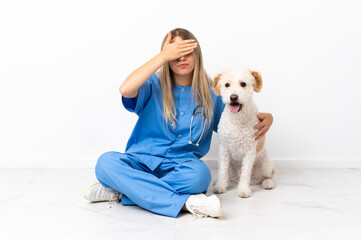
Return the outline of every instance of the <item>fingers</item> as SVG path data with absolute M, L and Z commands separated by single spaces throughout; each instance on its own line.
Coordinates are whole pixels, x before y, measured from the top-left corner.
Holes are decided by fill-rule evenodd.
M 264 121 L 259 123 L 252 128 L 257 129 L 259 129 L 259 131 L 257 131 L 254 135 L 254 137 L 256 137 L 255 141 L 256 140 L 257 140 L 264 136 L 267 131 L 268 131 L 269 127 L 266 127 L 266 123 Z
M 183 54 L 188 52 L 188 53 L 193 51 L 196 47 L 192 46 L 193 47 L 189 47 L 181 49 L 180 48 L 180 53 Z
M 186 43 L 184 44 L 189 43 L 195 43 L 195 40 L 193 39 L 187 39 L 189 40 L 184 40 L 179 43 Z
M 192 46 L 196 46 L 199 44 L 197 43 L 193 40 L 182 40 L 184 41 L 173 42 L 178 45 L 179 48 L 183 48 Z
M 259 129 L 259 131 L 254 134 L 255 140 L 258 140 L 264 136 L 267 132 L 272 124 L 273 119 L 271 114 L 266 113 L 258 113 L 257 117 L 258 117 L 261 122 L 254 126 L 253 129 Z
M 172 39 L 172 35 L 171 32 L 168 32 L 168 37 L 167 35 L 166 43 L 170 43 L 171 39 Z
M 263 120 L 266 116 L 266 114 L 264 113 L 258 113 L 257 115 L 258 119 Z
M 258 132 L 254 134 L 254 137 L 256 137 L 255 140 L 259 140 L 261 138 L 267 133 L 268 129 L 264 127 L 262 128 L 258 131 Z
M 186 44 L 182 46 L 184 47 L 180 47 L 178 48 L 180 56 L 180 57 L 185 56 L 193 52 L 194 50 L 197 46 L 198 45 L 193 43 L 191 44 Z
M 189 44 L 196 43 L 194 39 L 186 39 L 188 40 L 177 41 L 179 42 L 174 42 L 174 44 L 179 44 L 177 45 L 181 46 L 185 44 Z M 171 32 L 168 32 L 168 37 L 167 35 L 166 43 L 169 43 L 167 44 L 171 43 L 172 37 L 172 36 Z
M 195 48 L 197 48 L 198 45 L 194 39 L 190 39 L 172 42 L 172 36 L 171 32 L 168 32 L 168 35 L 164 46 L 162 51 L 163 51 L 165 56 L 167 56 L 167 61 L 175 60 L 176 59 L 187 55 L 193 52 Z
M 193 52 L 194 50 L 195 49 L 190 49 L 192 50 L 181 53 L 181 57 L 184 56 L 185 56 Z
M 197 49 L 197 44 L 191 43 L 193 44 L 185 44 L 181 46 L 178 46 L 178 49 L 180 53 L 181 54 L 192 52 L 196 47 Z
M 252 128 L 255 129 L 261 128 L 265 126 L 265 123 L 263 122 L 261 122 L 259 123 Z
M 180 49 L 193 47 L 197 47 L 198 44 L 196 43 L 190 43 L 186 44 L 182 44 L 178 46 Z

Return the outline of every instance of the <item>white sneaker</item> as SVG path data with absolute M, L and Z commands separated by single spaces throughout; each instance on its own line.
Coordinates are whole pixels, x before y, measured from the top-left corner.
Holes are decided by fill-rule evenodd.
M 84 192 L 84 198 L 92 202 L 110 201 L 114 201 L 118 202 L 119 201 L 121 197 L 121 193 L 115 190 L 108 188 L 103 187 L 99 182 L 95 182 L 87 186 Z
M 223 215 L 223 210 L 220 201 L 216 195 L 213 195 L 209 197 L 203 194 L 199 194 L 195 195 L 190 195 L 190 196 L 186 202 L 186 206 L 187 210 L 193 214 L 196 218 L 201 217 L 208 217 L 206 216 L 215 217 L 219 217 Z

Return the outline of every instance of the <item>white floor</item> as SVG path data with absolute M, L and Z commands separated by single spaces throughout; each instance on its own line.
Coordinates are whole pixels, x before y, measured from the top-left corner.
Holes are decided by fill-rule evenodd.
M 194 220 L 192 214 L 182 212 L 178 218 L 172 218 L 154 214 L 137 206 L 124 206 L 120 204 L 98 203 L 89 203 L 83 198 L 82 194 L 86 185 L 95 180 L 94 169 L 0 169 L 0 239 L 127 239 L 165 239 L 169 240 L 176 239 L 255 239 L 259 240 L 266 239 L 328 239 L 361 239 L 361 169 L 295 169 L 283 167 L 277 169 L 277 187 L 273 190 L 264 190 L 257 186 L 252 186 L 255 195 L 248 199 L 239 198 L 236 194 L 235 185 L 226 193 L 219 196 L 223 206 L 224 216 L 219 219 L 208 218 Z M 212 185 L 207 194 L 212 194 Z M 213 177 L 217 170 L 212 169 Z

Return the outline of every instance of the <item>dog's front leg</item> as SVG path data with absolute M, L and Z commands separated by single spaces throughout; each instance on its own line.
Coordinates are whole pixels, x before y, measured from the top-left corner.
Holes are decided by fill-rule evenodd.
M 215 186 L 214 191 L 216 193 L 222 193 L 226 192 L 229 182 L 229 171 L 228 171 L 231 159 L 230 152 L 227 147 L 220 145 L 220 153 L 219 151 L 220 157 L 220 164 L 218 172 L 218 177 L 217 182 Z
M 240 180 L 238 184 L 238 195 L 243 198 L 251 197 L 252 193 L 250 189 L 250 182 L 252 171 L 252 170 L 256 155 L 256 150 L 252 150 L 252 151 L 247 152 L 244 156 L 242 160 L 242 166 L 241 171 Z

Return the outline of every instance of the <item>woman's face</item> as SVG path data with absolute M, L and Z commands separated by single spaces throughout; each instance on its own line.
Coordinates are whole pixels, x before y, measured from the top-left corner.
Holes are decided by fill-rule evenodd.
M 185 76 L 189 75 L 189 77 L 192 77 L 193 76 L 193 72 L 195 65 L 195 63 L 194 52 L 192 52 L 187 55 L 179 58 L 175 60 L 170 61 L 169 63 L 170 67 L 174 74 L 174 75 Z M 173 38 L 172 37 L 171 43 L 184 40 L 181 37 L 177 36 Z

